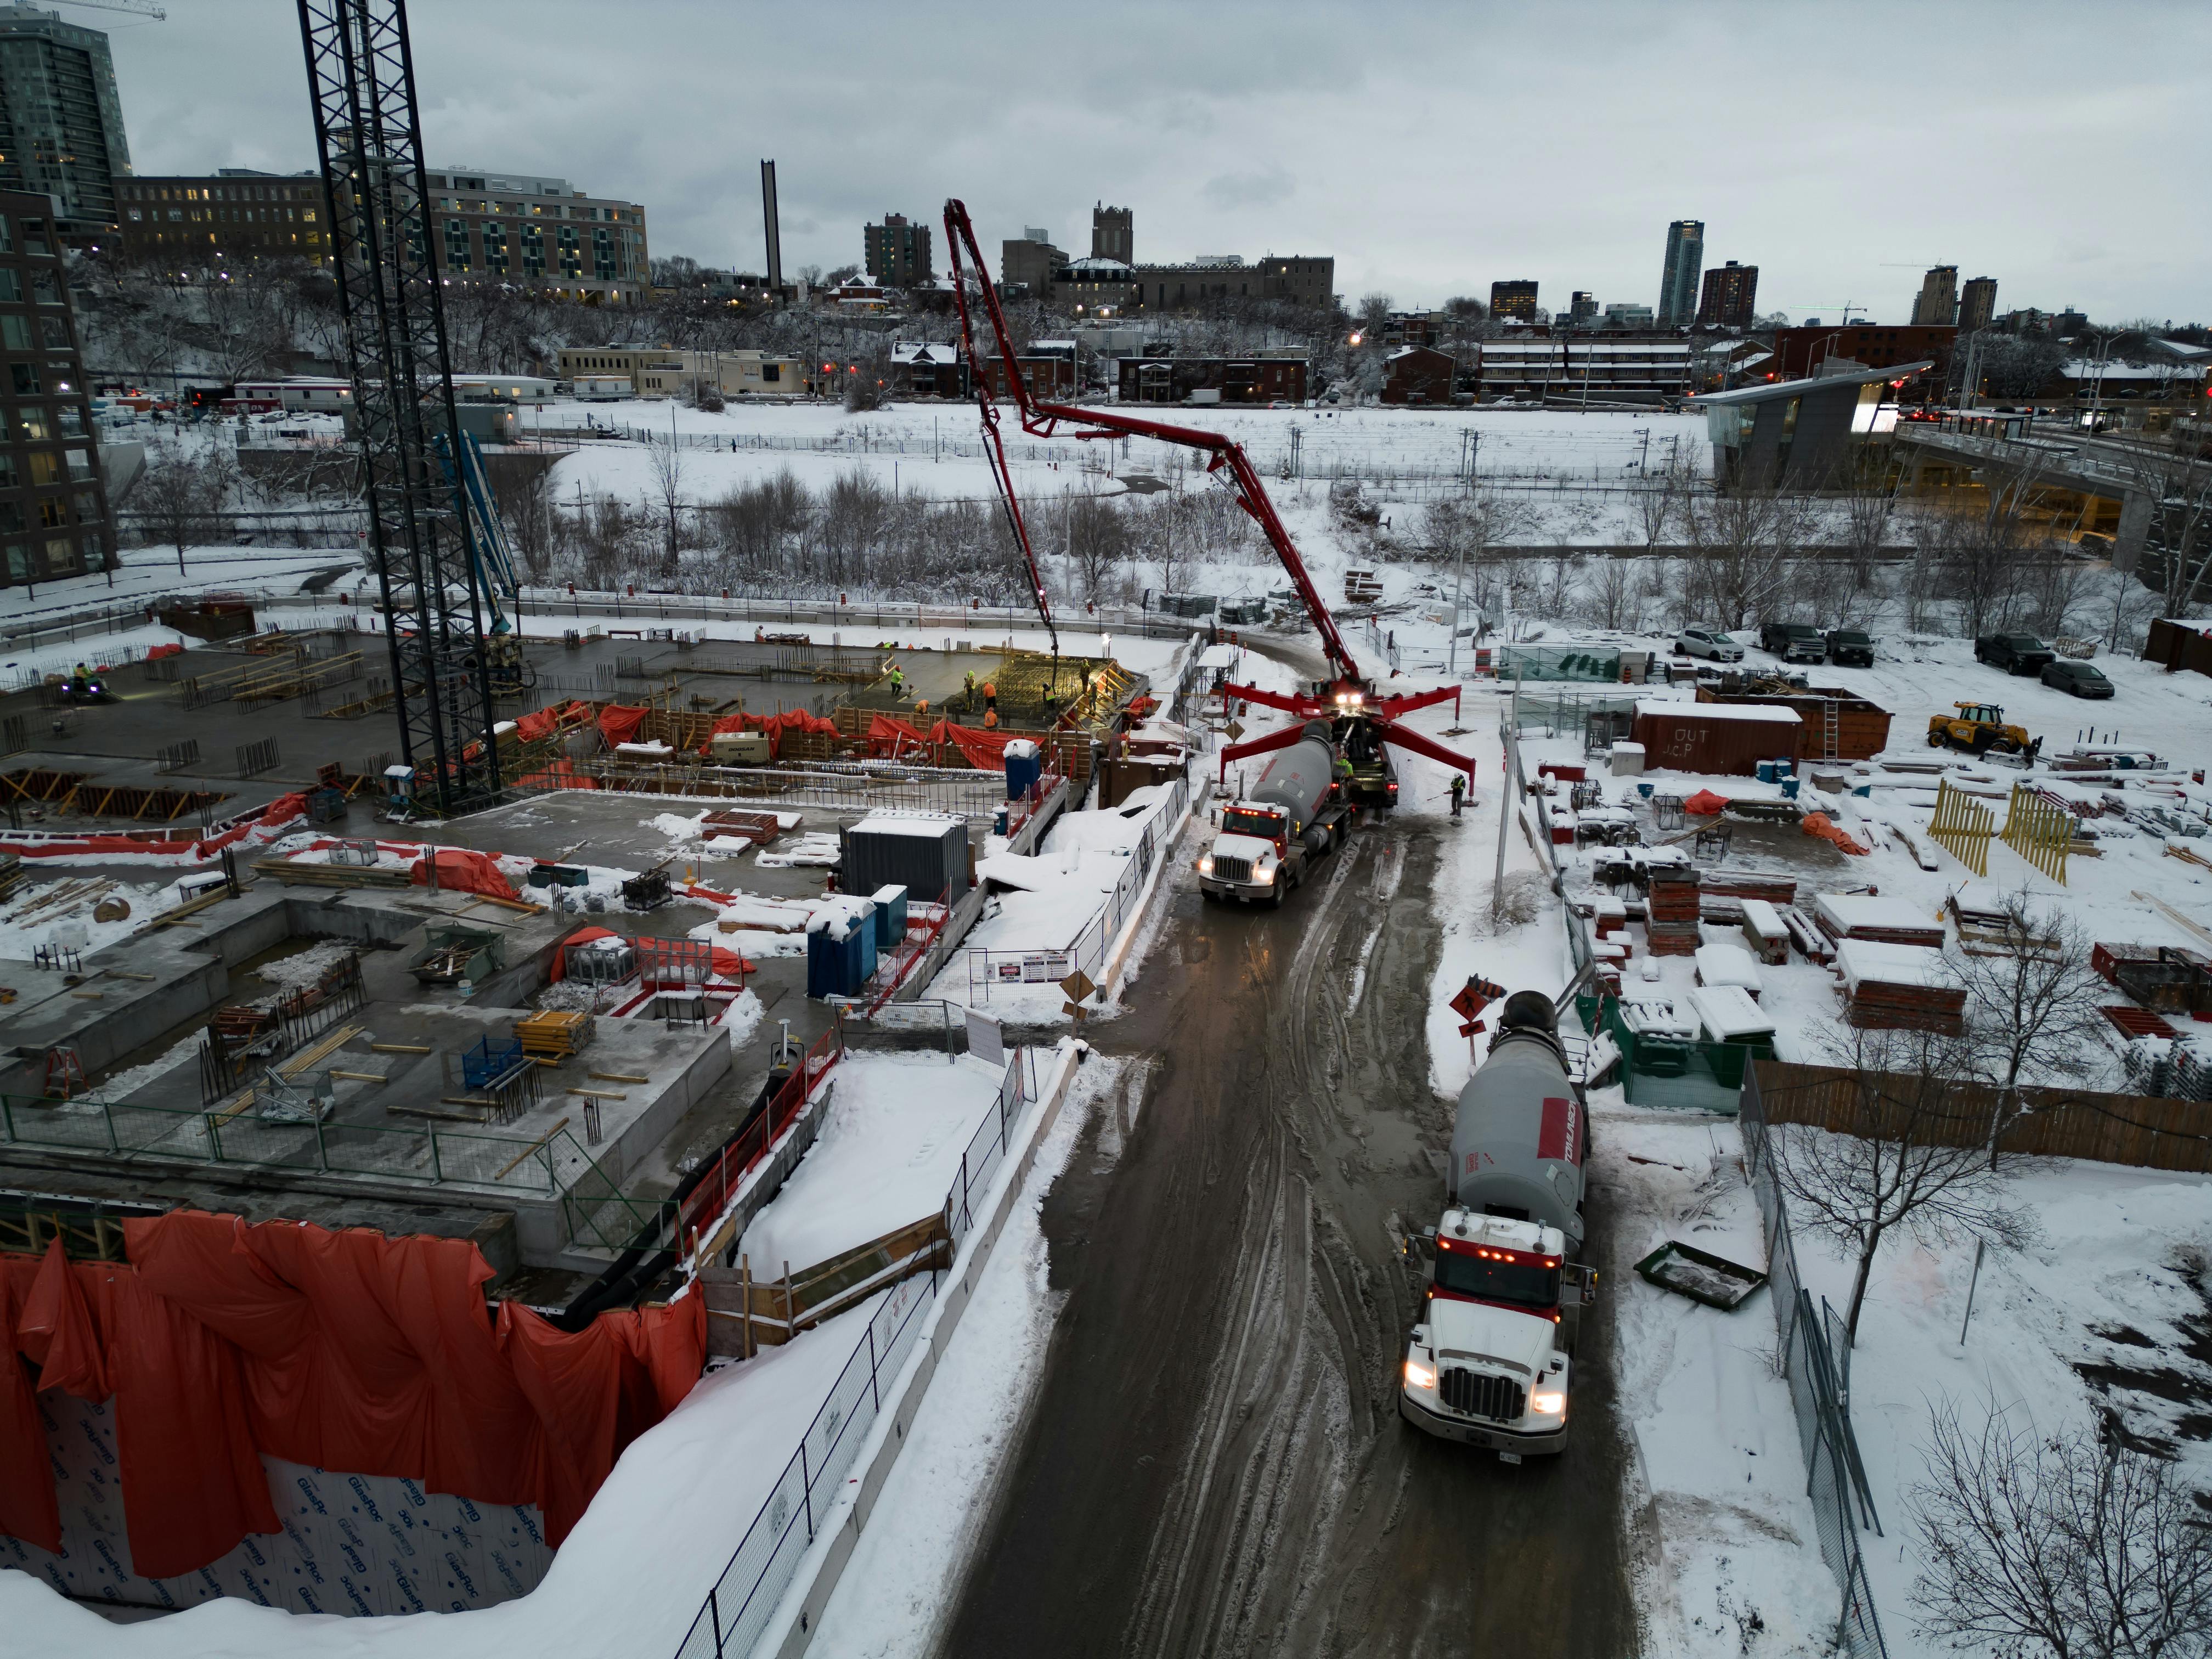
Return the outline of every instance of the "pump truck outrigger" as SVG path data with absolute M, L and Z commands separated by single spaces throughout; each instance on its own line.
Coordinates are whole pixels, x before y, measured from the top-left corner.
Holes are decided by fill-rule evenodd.
M 1399 1398 L 1401 1417 L 1430 1434 L 1496 1451 L 1508 1462 L 1564 1449 L 1571 1419 L 1573 1353 L 1583 1308 L 1595 1298 L 1595 1274 L 1576 1262 L 1585 1237 L 1582 1210 L 1589 1120 L 1581 1091 L 1570 1077 L 1550 998 L 1524 990 L 1507 998 L 1487 1056 L 1462 1091 L 1453 1136 L 1445 1206 L 1437 1226 L 1404 1242 L 1405 1256 L 1427 1281 L 1422 1311 L 1408 1338 Z
M 1079 440 L 1140 437 L 1205 452 L 1208 477 L 1224 476 L 1236 501 L 1255 522 L 1281 562 L 1321 640 L 1331 677 L 1304 695 L 1275 693 L 1233 684 L 1222 686 L 1222 696 L 1291 714 L 1298 723 L 1221 750 L 1221 778 L 1230 762 L 1291 748 L 1308 740 L 1310 721 L 1331 722 L 1333 744 L 1354 762 L 1353 797 L 1378 806 L 1395 805 L 1398 781 L 1380 745 L 1395 745 L 1473 776 L 1475 763 L 1400 722 L 1400 715 L 1460 697 L 1457 687 L 1384 695 L 1359 671 L 1243 448 L 1224 435 L 1103 409 L 1038 400 L 1018 371 L 1012 337 L 963 203 L 947 201 L 944 214 L 950 272 L 967 361 L 980 370 L 986 359 L 977 349 L 970 314 L 971 290 L 988 321 L 1022 430 L 1034 438 L 1053 437 L 1064 425 Z M 1035 604 L 1057 648 L 1056 633 L 1041 571 L 1022 515 L 994 408 L 992 376 L 978 372 L 971 377 L 992 468 L 1012 533 L 1023 556 Z

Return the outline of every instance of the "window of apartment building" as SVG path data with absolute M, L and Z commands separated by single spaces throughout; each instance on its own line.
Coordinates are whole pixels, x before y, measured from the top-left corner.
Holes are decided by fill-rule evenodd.
M 508 267 L 508 258 L 506 226 L 499 222 L 492 221 L 483 224 L 482 234 L 486 270 L 495 276 L 506 276 Z
M 521 228 L 522 264 L 525 274 L 534 276 L 542 275 L 544 268 L 544 236 L 542 227 L 526 223 Z
M 29 483 L 33 487 L 49 486 L 61 483 L 61 471 L 59 458 L 50 451 L 32 452 L 26 459 Z
M 562 276 L 580 278 L 583 271 L 580 237 L 574 227 L 564 224 L 558 228 L 558 268 Z
M 82 447 L 70 447 L 66 452 L 69 478 L 73 483 L 89 483 L 94 476 L 92 454 L 89 449 Z
M 24 544 L 10 543 L 6 549 L 7 567 L 9 578 L 12 581 L 24 581 L 31 575 L 28 549 Z
M 68 574 L 75 569 L 74 544 L 68 536 L 48 538 L 44 544 L 48 574 Z
M 64 303 L 58 274 L 52 270 L 39 270 L 32 272 L 32 287 L 33 300 L 37 304 L 58 306 Z
M 615 275 L 615 258 L 611 233 L 603 227 L 593 231 L 593 261 L 595 276 L 601 281 L 611 280 Z
M 52 434 L 46 410 L 42 406 L 25 405 L 18 409 L 16 426 L 19 437 L 25 441 L 43 441 L 50 440 Z M 33 457 L 33 471 L 36 471 L 36 461 L 48 457 Z M 48 479 L 37 482 L 52 482 Z
M 66 499 L 59 495 L 45 495 L 37 499 L 37 508 L 40 527 L 48 529 L 65 527 L 69 521 L 68 507 Z

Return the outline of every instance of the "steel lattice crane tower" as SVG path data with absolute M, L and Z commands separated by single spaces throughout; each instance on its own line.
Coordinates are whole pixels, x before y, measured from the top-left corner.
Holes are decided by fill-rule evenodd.
M 431 252 L 428 191 L 404 0 L 298 0 L 337 283 L 364 461 L 371 550 L 386 615 L 403 759 L 416 769 L 415 800 L 445 817 L 493 805 L 501 791 L 485 613 L 492 607 L 487 577 L 471 554 L 472 502 L 439 458 L 461 452 L 440 285 Z

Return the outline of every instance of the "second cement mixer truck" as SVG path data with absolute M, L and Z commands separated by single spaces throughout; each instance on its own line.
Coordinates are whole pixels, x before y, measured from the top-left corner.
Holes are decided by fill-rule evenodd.
M 1337 778 L 1337 751 L 1328 720 L 1310 720 L 1297 741 L 1272 755 L 1255 784 L 1221 808 L 1219 830 L 1211 849 L 1196 861 L 1203 896 L 1280 905 L 1287 890 L 1302 881 L 1313 863 L 1340 844 L 1347 834 L 1351 811 Z
M 1585 1233 L 1582 1212 L 1588 1133 L 1587 1109 L 1569 1073 L 1550 998 L 1524 990 L 1506 998 L 1488 1055 L 1461 1092 L 1444 1206 L 1437 1225 L 1406 1242 L 1408 1262 L 1419 1267 L 1427 1284 L 1419 1321 L 1410 1334 L 1400 1395 L 1401 1416 L 1431 1434 L 1497 1451 L 1508 1462 L 1564 1449 L 1569 1427 L 1574 1340 L 1583 1306 L 1595 1297 L 1595 1275 L 1577 1263 Z

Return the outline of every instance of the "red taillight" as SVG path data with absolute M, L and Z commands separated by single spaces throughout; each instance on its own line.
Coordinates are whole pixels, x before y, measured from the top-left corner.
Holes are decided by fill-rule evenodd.
M 1399 784 L 1394 781 L 1387 785 L 1387 792 L 1394 795 L 1399 792 Z

